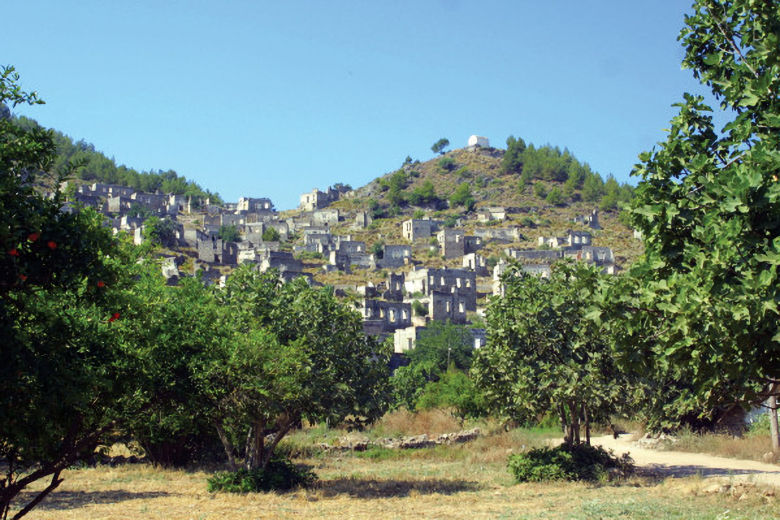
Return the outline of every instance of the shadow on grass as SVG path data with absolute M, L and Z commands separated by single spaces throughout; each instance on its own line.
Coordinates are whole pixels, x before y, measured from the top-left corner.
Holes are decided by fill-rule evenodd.
M 463 492 L 471 492 L 480 490 L 481 486 L 475 482 L 460 480 L 443 480 L 437 479 L 415 480 L 379 480 L 367 478 L 339 478 L 341 479 L 322 480 L 315 483 L 315 488 L 321 491 L 325 497 L 333 497 L 339 495 L 348 495 L 353 498 L 368 499 L 402 497 L 407 496 L 413 492 L 419 494 L 444 494 L 448 495 Z
M 171 495 L 171 493 L 158 491 L 142 492 L 130 492 L 118 490 L 94 491 L 61 491 L 55 490 L 40 503 L 36 506 L 35 510 L 58 510 L 77 509 L 89 504 L 110 504 L 124 501 L 157 498 Z M 33 492 L 20 492 L 15 501 L 15 506 L 20 507 L 34 499 L 37 493 Z

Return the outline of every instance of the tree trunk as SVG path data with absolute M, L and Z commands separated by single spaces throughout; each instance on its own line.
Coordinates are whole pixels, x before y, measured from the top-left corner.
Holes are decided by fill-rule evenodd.
M 777 399 L 775 395 L 771 395 L 768 400 L 768 412 L 770 420 L 770 428 L 772 440 L 772 451 L 776 454 L 780 453 L 780 434 L 778 429 L 777 406 Z
M 262 469 L 265 470 L 270 462 L 274 450 L 277 445 L 286 434 L 291 428 L 292 424 L 290 421 L 285 421 L 282 425 L 279 430 L 275 434 L 273 439 L 265 451 L 262 455 L 263 459 L 261 465 Z
M 247 470 L 251 470 L 259 468 L 263 464 L 264 444 L 264 422 L 258 421 L 251 426 L 247 441 L 247 445 L 245 466 Z
M 238 468 L 234 453 L 235 451 L 233 446 L 221 425 L 217 424 L 216 429 L 219 437 L 227 456 L 231 471 L 236 471 Z
M 585 423 L 585 428 L 586 444 L 589 445 L 591 444 L 590 418 L 587 409 L 583 403 L 582 408 L 583 416 Z
M 559 413 L 561 424 L 562 432 L 564 436 L 564 442 L 569 444 L 572 442 L 571 431 L 564 406 L 559 404 Z
M 572 432 L 573 436 L 572 443 L 576 444 L 580 444 L 580 429 L 579 412 L 580 414 L 579 406 L 573 401 L 569 402 L 569 407 L 571 418 L 571 422 Z

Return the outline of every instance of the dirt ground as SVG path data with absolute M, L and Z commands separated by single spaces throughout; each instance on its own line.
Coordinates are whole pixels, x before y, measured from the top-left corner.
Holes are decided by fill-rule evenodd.
M 591 440 L 592 444 L 599 445 L 612 450 L 617 454 L 629 453 L 639 468 L 667 477 L 676 477 L 699 476 L 706 478 L 711 477 L 724 477 L 780 487 L 780 466 L 753 461 L 727 458 L 704 454 L 641 448 L 632 442 L 632 434 L 624 434 L 615 439 L 611 436 L 596 437 Z

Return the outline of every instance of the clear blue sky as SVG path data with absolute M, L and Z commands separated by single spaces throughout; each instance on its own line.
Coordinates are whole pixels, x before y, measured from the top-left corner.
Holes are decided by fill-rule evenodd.
M 295 207 L 300 193 L 342 181 L 357 187 L 399 166 L 407 155 L 423 161 L 432 157 L 431 144 L 443 136 L 460 148 L 471 134 L 483 135 L 500 148 L 511 133 L 533 143 L 563 146 L 604 175 L 611 173 L 625 183 L 638 154 L 660 141 L 683 91 L 704 93 L 689 71 L 681 70 L 682 49 L 676 39 L 690 2 L 670 0 L 427 1 L 189 1 L 160 0 L 120 1 L 4 0 L 0 64 L 16 66 L 25 89 L 36 90 L 48 104 L 16 110 L 77 139 L 83 138 L 120 163 L 141 170 L 170 168 L 233 201 L 240 196 L 269 196 L 280 210 Z

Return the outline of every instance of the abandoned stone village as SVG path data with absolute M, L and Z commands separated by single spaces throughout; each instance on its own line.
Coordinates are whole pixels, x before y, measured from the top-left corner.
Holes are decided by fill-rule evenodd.
M 520 264 L 525 272 L 544 277 L 549 276 L 551 263 L 564 257 L 597 265 L 610 275 L 616 272 L 616 261 L 611 247 L 594 246 L 592 231 L 600 229 L 598 209 L 573 218 L 571 224 L 581 230 L 569 230 L 562 236 L 536 236 L 537 248 L 518 248 L 511 245 L 528 238 L 510 220 L 511 213 L 522 213 L 524 208 L 482 207 L 453 223 L 427 217 L 403 220 L 390 235 L 386 233 L 370 244 L 353 236 L 373 229 L 371 211 L 333 207 L 339 201 L 355 198 L 355 191 L 343 185 L 301 194 L 298 210 L 278 212 L 269 198 L 242 197 L 236 203 L 212 204 L 207 198 L 196 207 L 192 200 L 180 195 L 139 192 L 124 186 L 96 183 L 73 186 L 65 210 L 76 211 L 82 206 L 92 207 L 104 215 L 114 232 L 131 234 L 136 244 L 142 244 L 148 217 L 157 217 L 170 231 L 161 273 L 174 286 L 181 277 L 199 274 L 209 283 L 223 284 L 235 266 L 248 263 L 263 271 L 275 268 L 284 282 L 303 276 L 311 284 L 322 284 L 322 278 L 332 274 L 374 273 L 377 283 L 331 283 L 339 296 L 349 296 L 363 317 L 365 333 L 384 339 L 392 336 L 396 354 L 413 349 L 418 336 L 431 321 L 448 321 L 455 324 L 470 324 L 475 348 L 485 344 L 485 330 L 480 326 L 488 296 L 502 294 L 501 277 L 513 260 Z M 480 253 L 486 245 L 501 244 L 501 256 L 491 261 Z M 232 237 L 224 237 L 224 229 L 232 230 Z

